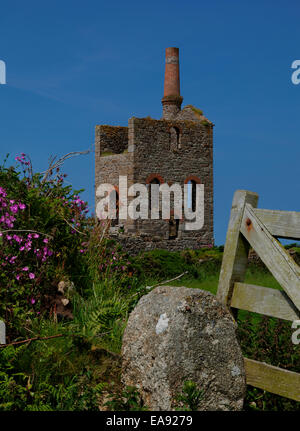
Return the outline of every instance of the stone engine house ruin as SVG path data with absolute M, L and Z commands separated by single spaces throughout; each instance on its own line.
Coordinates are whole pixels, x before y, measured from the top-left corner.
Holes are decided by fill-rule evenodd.
M 184 211 L 181 219 L 176 219 L 171 202 L 171 212 L 170 219 L 166 220 L 138 219 L 112 220 L 111 235 L 121 242 L 129 252 L 136 253 L 141 250 L 150 250 L 156 248 L 172 250 L 196 249 L 213 244 L 213 123 L 204 116 L 201 110 L 189 105 L 181 109 L 183 99 L 180 94 L 179 61 L 179 48 L 166 48 L 164 91 L 162 100 L 163 114 L 161 119 L 156 120 L 149 117 L 143 118 L 129 118 L 128 127 L 118 127 L 106 125 L 97 125 L 95 143 L 95 184 L 96 190 L 99 185 L 105 183 L 112 184 L 115 189 L 117 204 L 119 193 L 118 187 L 120 175 L 127 176 L 128 187 L 135 183 L 141 183 L 147 185 L 167 183 L 171 185 L 178 182 L 182 187 L 187 183 L 191 194 L 190 203 L 194 206 L 194 197 L 195 183 L 204 184 L 204 227 L 199 230 L 184 230 Z

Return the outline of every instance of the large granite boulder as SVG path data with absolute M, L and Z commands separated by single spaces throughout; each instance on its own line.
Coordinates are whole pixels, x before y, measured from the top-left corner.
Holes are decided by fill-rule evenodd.
M 214 295 L 202 290 L 183 287 L 160 286 L 141 298 L 134 310 L 130 315 L 123 339 L 122 350 L 122 379 L 124 384 L 137 387 L 146 405 L 152 410 L 174 410 L 180 406 L 176 400 L 178 394 L 182 392 L 184 382 L 188 380 L 195 382 L 200 390 L 204 390 L 204 394 L 197 410 L 242 410 L 246 387 L 244 365 L 242 353 L 236 337 L 236 324 L 230 313 L 216 300 Z

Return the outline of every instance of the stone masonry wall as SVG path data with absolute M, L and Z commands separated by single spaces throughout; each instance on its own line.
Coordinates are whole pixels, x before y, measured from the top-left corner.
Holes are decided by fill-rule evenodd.
M 206 247 L 210 245 L 204 238 L 199 240 L 195 239 L 186 239 L 188 238 L 177 240 L 163 240 L 157 236 L 151 237 L 145 237 L 142 235 L 135 235 L 119 233 L 119 234 L 113 232 L 110 236 L 111 238 L 120 243 L 124 250 L 126 250 L 130 255 L 135 256 L 144 251 L 150 251 L 156 249 L 162 249 L 172 251 L 184 250 L 189 249 L 198 249 L 202 247 Z
M 96 126 L 95 159 L 95 193 L 100 184 L 108 183 L 113 185 L 118 192 L 119 179 L 119 175 L 127 176 L 129 186 L 133 181 L 133 154 L 128 151 L 128 127 L 113 127 L 104 125 L 106 126 Z M 133 221 L 129 219 L 126 221 L 121 221 L 127 229 L 131 227 Z M 98 199 L 96 196 L 95 201 L 97 206 Z M 114 148 L 115 154 L 110 154 Z M 125 152 L 117 153 L 122 150 Z
M 129 122 L 129 127 L 133 131 L 134 161 L 134 182 L 146 184 L 148 178 L 157 176 L 170 185 L 178 182 L 183 187 L 185 182 L 190 178 L 196 177 L 205 187 L 204 227 L 199 231 L 185 231 L 183 219 L 179 224 L 179 234 L 177 240 L 169 240 L 178 243 L 183 239 L 201 243 L 213 244 L 213 180 L 212 173 L 213 169 L 212 162 L 213 158 L 212 151 L 212 127 L 193 121 L 173 121 L 131 118 Z M 139 220 L 136 226 L 139 232 L 153 236 L 159 235 L 163 239 L 168 239 L 168 221 L 162 220 Z M 171 149 L 170 140 L 170 127 L 177 127 L 180 132 L 180 148 Z
M 96 126 L 95 161 L 95 187 L 102 183 L 108 183 L 113 184 L 118 192 L 119 175 L 126 175 L 128 180 L 128 187 L 134 183 L 148 184 L 155 177 L 168 184 L 179 183 L 183 189 L 184 183 L 191 179 L 196 179 L 199 183 L 204 184 L 205 201 L 204 214 L 204 227 L 199 231 L 184 231 L 184 220 L 179 221 L 178 238 L 169 240 L 169 220 L 121 220 L 120 223 L 124 226 L 125 234 L 112 234 L 116 240 L 116 235 L 124 247 L 133 254 L 143 250 L 158 248 L 173 250 L 181 250 L 187 248 L 196 249 L 213 243 L 213 131 L 212 124 L 202 115 L 197 114 L 187 106 L 173 120 L 156 120 L 149 118 L 134 118 L 129 119 L 128 127 Z M 179 146 L 174 145 L 170 132 L 172 127 L 179 131 Z
M 127 149 L 128 145 L 128 127 L 114 126 L 105 125 L 96 126 L 96 137 L 95 144 L 98 150 L 101 154 L 106 153 L 111 153 L 118 154 L 122 153 Z

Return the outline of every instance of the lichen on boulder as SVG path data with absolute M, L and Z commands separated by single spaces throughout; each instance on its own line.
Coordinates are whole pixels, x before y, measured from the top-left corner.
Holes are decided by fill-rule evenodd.
M 203 390 L 203 397 L 199 404 L 198 410 L 242 410 L 246 387 L 243 357 L 236 335 L 237 325 L 228 310 L 216 300 L 215 296 L 208 292 L 184 287 L 160 286 L 141 298 L 138 304 L 130 315 L 123 339 L 122 350 L 122 379 L 124 384 L 137 387 L 144 402 L 153 411 L 167 410 L 174 410 L 179 407 L 176 400 L 181 392 L 185 381 L 192 381 L 196 383 L 199 390 Z

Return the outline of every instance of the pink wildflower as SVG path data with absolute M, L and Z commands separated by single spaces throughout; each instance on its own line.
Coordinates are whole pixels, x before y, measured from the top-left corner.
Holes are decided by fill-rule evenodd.
M 16 214 L 18 211 L 18 205 L 14 204 L 16 205 L 11 206 L 10 209 L 12 213 Z

